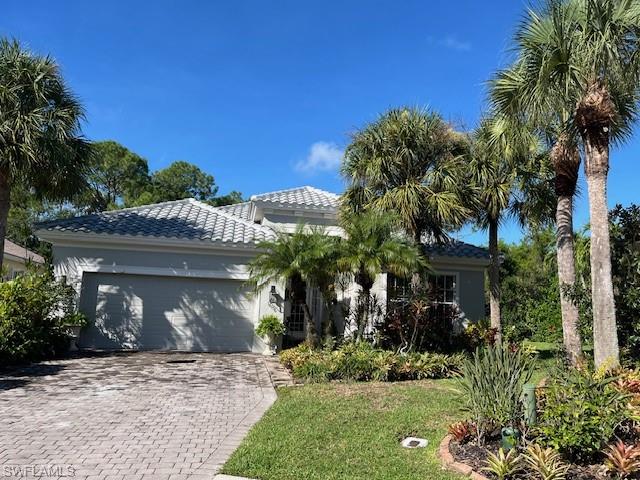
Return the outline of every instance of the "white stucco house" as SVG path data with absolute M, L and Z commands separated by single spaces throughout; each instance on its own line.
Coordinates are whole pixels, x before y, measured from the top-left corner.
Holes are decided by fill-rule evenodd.
M 181 200 L 43 223 L 37 231 L 38 237 L 52 243 L 54 273 L 59 278 L 63 278 L 76 289 L 80 308 L 91 319 L 91 325 L 83 333 L 79 342 L 80 347 L 106 349 L 152 349 L 231 352 L 236 351 L 264 351 L 264 345 L 253 331 L 261 316 L 272 313 L 281 316 L 292 338 L 303 338 L 304 326 L 302 310 L 289 303 L 287 285 L 271 285 L 256 294 L 245 285 L 248 275 L 247 265 L 256 254 L 256 243 L 273 237 L 276 230 L 292 231 L 299 223 L 324 226 L 329 234 L 341 234 L 337 222 L 338 195 L 310 187 L 302 187 L 252 196 L 248 202 L 222 207 L 213 207 L 192 199 Z M 446 246 L 425 247 L 441 285 L 442 303 L 457 305 L 462 315 L 473 320 L 484 318 L 484 271 L 489 260 L 485 249 L 462 243 L 454 243 Z M 381 274 L 373 290 L 383 302 L 398 289 L 395 280 Z M 321 303 L 318 293 L 312 288 L 307 288 L 308 303 L 320 319 Z M 343 302 L 353 293 L 355 288 L 347 288 L 342 292 Z
M 45 263 L 45 259 L 40 255 L 30 250 L 7 239 L 5 239 L 3 253 L 3 277 L 6 279 L 12 279 L 24 272 L 25 272 L 30 264 L 37 265 L 42 265 Z

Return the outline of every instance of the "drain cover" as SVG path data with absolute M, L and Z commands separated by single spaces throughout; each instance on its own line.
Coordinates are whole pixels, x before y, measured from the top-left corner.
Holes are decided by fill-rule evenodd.
M 185 364 L 194 363 L 197 361 L 193 359 L 177 359 L 175 360 L 167 360 L 166 363 L 171 364 Z
M 428 442 L 426 439 L 419 438 L 415 437 L 406 437 L 401 443 L 401 444 L 404 448 L 408 448 L 412 449 L 417 448 L 423 448 L 427 446 Z

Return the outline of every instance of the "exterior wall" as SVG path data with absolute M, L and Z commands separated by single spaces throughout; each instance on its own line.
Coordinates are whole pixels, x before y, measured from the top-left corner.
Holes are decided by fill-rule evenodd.
M 67 282 L 75 288 L 79 298 L 82 291 L 83 277 L 85 272 L 125 273 L 166 277 L 223 278 L 237 279 L 239 285 L 248 278 L 246 267 L 253 256 L 250 251 L 240 254 L 217 251 L 213 249 L 195 253 L 187 253 L 163 250 L 136 250 L 133 246 L 127 249 L 83 246 L 53 246 L 53 260 L 54 272 L 57 278 L 66 277 Z M 257 303 L 253 320 L 254 326 L 263 315 L 270 314 L 284 315 L 283 305 L 269 302 L 269 285 L 264 290 L 253 294 L 253 301 Z M 265 349 L 261 339 L 255 337 L 253 351 L 261 352 Z M 280 285 L 276 285 L 277 297 L 284 298 L 284 288 Z M 79 306 L 85 308 L 96 303 L 90 303 Z M 86 314 L 91 318 L 93 311 L 87 311 Z
M 484 278 L 485 274 L 484 265 L 475 265 L 468 263 L 466 264 L 460 261 L 454 262 L 449 262 L 445 260 L 431 260 L 431 266 L 436 274 L 455 274 L 457 277 L 457 290 L 458 306 L 461 311 L 461 320 L 466 321 L 477 322 L 485 317 L 485 299 L 484 290 L 485 282 Z
M 23 272 L 27 270 L 27 268 L 24 262 L 16 259 L 10 258 L 5 254 L 2 267 L 3 273 L 6 273 L 5 278 L 11 279 L 15 277 L 15 274 L 19 272 Z

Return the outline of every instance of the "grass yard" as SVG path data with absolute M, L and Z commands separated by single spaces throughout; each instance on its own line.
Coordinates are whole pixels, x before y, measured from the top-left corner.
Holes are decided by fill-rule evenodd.
M 453 480 L 461 477 L 442 470 L 436 454 L 439 442 L 445 436 L 448 425 L 460 417 L 455 391 L 455 383 L 450 380 L 391 383 L 318 384 L 279 389 L 279 399 L 255 427 L 224 467 L 223 473 L 267 480 L 331 479 L 402 480 Z M 429 446 L 425 449 L 408 450 L 400 447 L 400 440 L 409 434 L 429 439 Z

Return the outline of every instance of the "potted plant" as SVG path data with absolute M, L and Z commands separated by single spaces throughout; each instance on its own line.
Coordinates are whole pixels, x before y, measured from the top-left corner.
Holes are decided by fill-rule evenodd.
M 285 330 L 284 324 L 282 322 L 276 315 L 271 314 L 262 317 L 259 322 L 256 328 L 256 333 L 265 340 L 266 348 L 263 354 L 267 355 L 272 355 L 276 353 L 279 341 Z
M 62 320 L 62 326 L 65 333 L 69 336 L 70 342 L 70 351 L 77 351 L 78 349 L 77 343 L 81 331 L 88 323 L 87 317 L 82 312 L 76 311 L 65 314 Z

